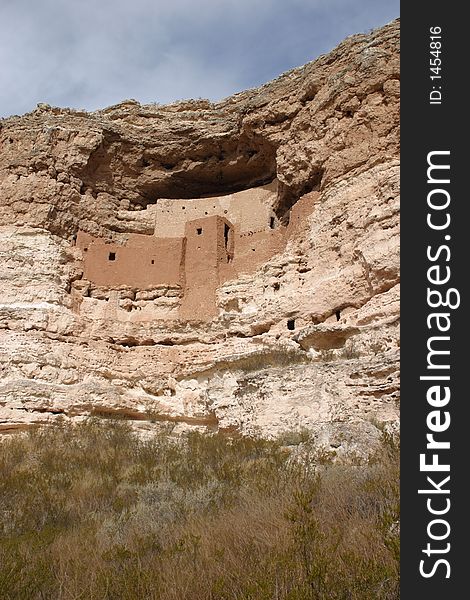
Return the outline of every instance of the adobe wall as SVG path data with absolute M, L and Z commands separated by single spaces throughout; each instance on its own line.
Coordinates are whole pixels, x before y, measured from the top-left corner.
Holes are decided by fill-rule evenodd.
M 233 260 L 228 264 L 221 264 L 219 277 L 220 283 L 234 278 L 243 273 L 251 273 L 264 264 L 277 254 L 283 251 L 289 238 L 296 234 L 300 228 L 308 227 L 308 216 L 312 213 L 315 203 L 320 196 L 319 192 L 314 191 L 302 196 L 291 209 L 289 223 L 287 227 L 279 225 L 273 230 L 264 226 L 257 231 L 254 227 L 244 231 L 236 224 L 234 231 L 234 251 Z
M 225 218 L 218 216 L 212 216 L 194 220 L 185 224 L 185 229 L 184 233 L 186 241 L 185 254 L 185 283 L 184 294 L 180 309 L 180 318 L 197 319 L 206 319 L 216 315 L 215 292 L 220 283 L 219 273 L 221 266 L 226 265 L 233 257 L 234 235 L 233 225 Z
M 280 227 L 274 230 L 252 231 L 242 233 L 238 232 L 235 233 L 234 252 L 234 256 L 229 269 L 222 268 L 221 278 L 225 281 L 239 274 L 252 272 L 261 265 L 265 263 L 269 260 L 276 254 L 282 251 L 285 245 L 285 227 Z
M 129 234 L 126 246 L 106 241 L 100 238 L 95 238 L 80 231 L 77 236 L 77 245 L 82 251 L 84 259 L 84 277 L 99 286 L 116 287 L 124 285 L 139 289 L 147 289 L 159 284 L 178 285 L 181 281 L 183 250 L 183 238 L 173 238 L 159 239 L 152 236 L 137 234 Z M 114 253 L 114 260 L 109 259 Z
M 271 208 L 263 203 L 265 187 L 238 193 L 232 210 L 239 222 L 234 224 L 224 216 L 213 214 L 182 221 L 184 225 L 182 231 L 179 221 L 172 232 L 181 231 L 180 237 L 172 237 L 167 230 L 162 230 L 162 237 L 130 233 L 122 244 L 111 242 L 79 232 L 77 238 L 77 245 L 83 252 L 84 278 L 99 286 L 114 288 L 127 286 L 140 290 L 145 290 L 160 285 L 181 285 L 183 292 L 179 312 L 180 318 L 191 320 L 207 320 L 217 315 L 216 292 L 219 285 L 244 273 L 251 273 L 284 249 L 289 238 L 308 225 L 308 219 L 319 196 L 318 192 L 312 192 L 300 198 L 291 211 L 289 225 L 270 229 L 270 222 Z M 197 212 L 205 212 L 208 200 L 215 206 L 213 198 L 193 200 L 170 200 L 183 212 L 186 218 L 192 214 L 188 207 L 192 201 L 198 203 Z M 228 202 L 230 197 L 226 196 L 222 199 Z M 181 209 L 183 203 L 188 208 Z M 260 212 L 260 201 L 263 207 Z
M 314 191 L 303 195 L 293 206 L 290 212 L 289 223 L 287 227 L 286 236 L 287 238 L 291 237 L 302 228 L 308 227 L 308 217 L 313 212 L 314 206 L 320 196 L 320 192 Z
M 224 217 L 231 223 L 238 226 L 241 232 L 269 228 L 271 217 L 275 217 L 272 207 L 277 196 L 277 179 L 269 184 L 223 196 L 193 199 L 158 199 L 156 204 L 155 225 L 155 237 L 183 237 L 187 222 L 217 215 Z

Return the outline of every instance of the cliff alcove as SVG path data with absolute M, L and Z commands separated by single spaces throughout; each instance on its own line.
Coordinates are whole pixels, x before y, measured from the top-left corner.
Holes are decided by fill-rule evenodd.
M 163 422 L 173 423 L 176 431 L 197 427 L 271 436 L 287 429 L 310 429 L 319 443 L 342 452 L 364 452 L 379 436 L 379 428 L 396 428 L 398 421 L 399 315 L 399 25 L 397 21 L 366 35 L 351 36 L 329 53 L 266 84 L 218 102 L 184 101 L 164 106 L 140 104 L 132 99 L 93 113 L 40 105 L 34 112 L 0 121 L 0 271 L 3 285 L 0 300 L 0 430 L 11 431 L 54 421 L 60 416 L 73 421 L 89 414 L 125 415 L 137 428 L 151 430 Z

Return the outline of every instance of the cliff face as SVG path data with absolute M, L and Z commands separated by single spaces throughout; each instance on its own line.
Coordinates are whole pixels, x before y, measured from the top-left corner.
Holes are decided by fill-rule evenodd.
M 0 121 L 0 365 L 0 427 L 5 431 L 54 420 L 57 416 L 122 415 L 149 429 L 156 421 L 268 435 L 287 429 L 306 427 L 337 452 L 353 450 L 379 437 L 378 422 L 395 423 L 398 417 L 399 221 L 399 26 L 396 21 L 371 34 L 349 37 L 336 50 L 259 88 L 241 93 L 214 105 L 204 100 L 145 106 L 131 100 L 92 114 L 40 105 L 33 113 Z M 216 254 L 197 258 L 197 242 L 179 216 L 161 221 L 186 206 L 194 208 L 195 237 L 204 222 L 213 223 Z M 86 244 L 91 242 L 113 262 L 137 243 L 140 254 L 128 254 L 125 271 L 101 280 Z M 152 275 L 141 265 L 153 243 L 163 248 L 175 265 L 174 276 Z M 252 208 L 257 202 L 265 208 L 264 225 L 256 222 L 261 212 Z

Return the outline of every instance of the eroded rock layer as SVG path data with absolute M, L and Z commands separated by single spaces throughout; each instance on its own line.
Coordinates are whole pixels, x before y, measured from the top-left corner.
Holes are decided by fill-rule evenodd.
M 334 51 L 265 85 L 214 104 L 204 100 L 145 106 L 131 100 L 92 114 L 40 105 L 33 113 L 0 121 L 0 366 L 0 429 L 10 431 L 63 417 L 77 419 L 86 415 L 125 416 L 144 429 L 168 420 L 178 427 L 188 426 L 272 435 L 284 430 L 307 428 L 335 452 L 355 450 L 376 440 L 382 423 L 394 425 L 398 418 L 399 278 L 399 24 L 394 22 L 370 34 L 349 37 Z

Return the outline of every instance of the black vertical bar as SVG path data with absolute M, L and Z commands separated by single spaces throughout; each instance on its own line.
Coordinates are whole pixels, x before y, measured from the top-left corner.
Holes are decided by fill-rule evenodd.
M 464 188 L 465 159 L 468 152 L 462 151 L 470 129 L 465 87 L 470 76 L 470 68 L 466 65 L 470 30 L 463 13 L 465 5 L 461 3 L 430 0 L 424 3 L 401 2 L 401 88 L 402 108 L 401 117 L 402 161 L 401 180 L 402 236 L 401 245 L 402 267 L 402 346 L 401 367 L 402 389 L 402 525 L 401 600 L 470 598 L 467 582 L 470 572 L 467 544 L 469 529 L 466 514 L 470 502 L 466 490 L 470 477 L 469 391 L 464 384 L 466 372 L 470 372 L 467 346 L 470 329 L 465 314 L 468 295 L 467 241 L 470 231 L 466 218 L 470 204 L 469 191 Z M 438 470 L 450 466 L 450 471 L 425 471 L 420 465 L 420 454 L 425 454 L 424 463 L 439 462 Z M 429 449 L 427 434 L 433 434 L 433 440 L 450 443 L 450 448 Z M 430 364 L 428 342 L 433 350 L 450 350 L 450 354 L 432 355 Z M 442 305 L 432 308 L 429 303 L 439 304 L 438 293 L 428 297 L 428 289 L 442 293 Z M 428 177 L 429 162 L 451 168 L 431 170 Z M 429 279 L 442 281 L 450 274 L 449 282 L 433 283 Z M 449 206 L 441 209 L 428 205 L 446 205 L 450 197 Z M 445 404 L 446 387 L 451 399 Z M 429 427 L 444 428 L 438 434 Z M 419 379 L 423 376 L 448 379 Z M 447 299 L 454 308 L 443 306 Z M 439 319 L 431 314 L 442 314 Z

